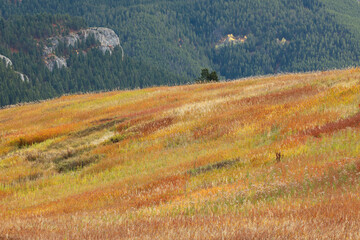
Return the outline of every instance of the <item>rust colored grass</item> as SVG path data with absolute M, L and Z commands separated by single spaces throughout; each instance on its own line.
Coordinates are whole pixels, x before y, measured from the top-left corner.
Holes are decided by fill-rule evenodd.
M 338 120 L 338 121 L 328 123 L 322 126 L 319 126 L 309 130 L 307 130 L 303 133 L 306 135 L 311 135 L 315 137 L 320 137 L 321 134 L 328 134 L 347 128 L 359 128 L 360 126 L 360 113 L 356 113 L 356 114 L 347 118 Z
M 71 124 L 67 125 L 64 125 L 56 127 L 54 127 L 42 130 L 32 134 L 20 136 L 15 139 L 11 141 L 11 144 L 17 145 L 19 147 L 23 147 L 29 145 L 35 144 L 36 143 L 40 143 L 47 140 L 51 138 L 53 138 L 66 134 L 70 132 L 74 129 L 74 126 Z
M 359 149 L 360 133 L 359 92 L 360 68 L 353 69 L 251 78 L 236 81 L 171 87 L 160 87 L 138 90 L 66 96 L 36 104 L 30 104 L 0 110 L 0 239 L 235 239 L 360 239 L 360 172 Z
M 152 133 L 158 130 L 169 126 L 173 123 L 174 119 L 175 118 L 168 117 L 167 118 L 157 119 L 159 120 L 152 121 L 143 125 L 144 126 L 139 127 L 137 131 L 141 133 L 139 134 L 147 135 Z
M 299 99 L 299 98 L 312 96 L 319 93 L 321 90 L 314 86 L 305 86 L 305 87 L 286 90 L 263 95 L 263 96 L 248 97 L 240 100 L 232 102 L 231 104 L 243 106 L 250 105 L 252 106 L 256 104 L 280 104 L 284 102 L 289 102 L 294 101 Z

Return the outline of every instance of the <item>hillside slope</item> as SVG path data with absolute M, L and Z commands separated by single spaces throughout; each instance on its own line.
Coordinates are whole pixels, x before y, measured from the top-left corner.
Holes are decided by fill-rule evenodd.
M 0 110 L 0 238 L 43 239 L 117 239 L 122 238 L 155 239 L 236 239 L 240 238 L 259 239 L 297 239 L 301 238 L 332 239 L 360 239 L 360 184 L 359 180 L 360 168 L 359 149 L 360 133 L 360 68 L 344 70 L 243 79 L 238 81 L 170 87 L 159 87 L 138 90 L 67 96 L 36 104 L 31 104 Z
M 31 16 L 45 13 L 53 15 L 66 14 L 83 18 L 89 26 L 106 27 L 113 29 L 119 37 L 128 62 L 123 64 L 120 57 L 109 59 L 94 54 L 90 60 L 83 60 L 75 69 L 81 68 L 83 71 L 73 69 L 70 74 L 63 73 L 43 74 L 42 66 L 26 67 L 28 72 L 39 72 L 40 84 L 51 85 L 49 91 L 51 96 L 56 96 L 64 92 L 91 91 L 102 89 L 125 88 L 133 88 L 165 84 L 176 84 L 194 81 L 203 67 L 211 68 L 227 79 L 285 72 L 294 72 L 333 69 L 359 65 L 360 59 L 359 23 L 360 19 L 358 4 L 356 0 L 337 1 L 333 0 L 272 0 L 268 1 L 254 0 L 174 0 L 170 1 L 158 0 L 153 1 L 145 0 L 130 1 L 126 0 L 81 0 L 75 1 L 65 0 L 26 0 L 18 1 L 0 0 L 0 15 L 6 20 L 29 14 Z M 239 44 L 229 44 L 217 49 L 223 39 L 232 34 L 236 39 L 247 39 Z M 15 29 L 27 28 L 27 24 L 18 24 Z M 4 49 L 0 49 L 0 54 L 6 55 Z M 27 50 L 20 56 L 26 58 Z M 98 71 L 93 72 L 95 65 Z M 128 77 L 129 69 L 132 75 Z
M 5 71 L 15 74 L 0 74 L 0 106 L 55 97 L 67 93 L 83 92 L 123 88 L 136 88 L 163 84 L 162 78 L 167 79 L 167 84 L 172 85 L 182 82 L 179 77 L 166 71 L 162 68 L 128 56 L 124 56 L 118 37 L 111 29 L 93 27 L 89 29 L 81 18 L 64 15 L 40 14 L 36 15 L 13 16 L 8 19 L 0 19 L 0 52 L 13 63 L 10 68 L 6 62 L 0 61 L 1 67 L 9 67 Z M 22 75 L 19 76 L 19 72 L 25 74 L 27 81 L 20 81 Z
M 322 1 L 326 6 L 328 10 L 331 14 L 335 15 L 340 23 L 344 25 L 348 28 L 352 30 L 352 32 L 356 35 L 360 42 L 360 1 L 358 0 L 345 0 L 341 1 L 331 0 L 322 0 Z

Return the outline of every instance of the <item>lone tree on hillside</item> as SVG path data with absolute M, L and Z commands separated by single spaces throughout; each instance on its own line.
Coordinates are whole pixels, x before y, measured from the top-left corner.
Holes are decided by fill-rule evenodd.
M 216 72 L 217 71 L 212 71 L 211 74 L 207 68 L 203 68 L 201 72 L 201 76 L 195 80 L 197 81 L 195 82 L 201 83 L 210 82 L 215 81 L 213 82 L 218 82 L 219 80 L 218 76 Z

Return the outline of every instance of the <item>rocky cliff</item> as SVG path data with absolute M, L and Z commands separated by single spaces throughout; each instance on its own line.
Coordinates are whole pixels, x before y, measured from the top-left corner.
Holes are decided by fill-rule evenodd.
M 0 59 L 5 62 L 6 67 L 12 67 L 12 65 L 13 65 L 11 60 L 7 57 L 3 55 L 0 54 Z
M 5 56 L 0 54 L 0 60 L 4 61 L 6 66 L 7 67 L 13 68 L 11 67 L 13 67 L 13 63 L 12 62 L 9 58 Z M 29 81 L 29 77 L 22 73 L 15 71 L 20 77 L 21 80 L 23 81 L 27 81 L 27 82 Z
M 19 76 L 22 81 L 25 82 L 25 81 L 28 82 L 30 81 L 29 77 L 26 75 L 17 71 L 15 71 Z
M 93 28 L 83 29 L 76 32 L 71 32 L 67 35 L 63 36 L 57 36 L 47 39 L 47 43 L 43 50 L 43 58 L 46 65 L 51 72 L 56 65 L 58 68 L 67 67 L 66 61 L 65 57 L 56 56 L 55 51 L 60 43 L 65 43 L 66 46 L 76 47 L 78 43 L 85 41 L 89 36 L 94 36 L 95 40 L 100 43 L 96 47 L 104 53 L 108 50 L 111 54 L 113 50 L 116 46 L 120 46 L 120 40 L 116 33 L 112 29 L 101 27 L 91 27 Z

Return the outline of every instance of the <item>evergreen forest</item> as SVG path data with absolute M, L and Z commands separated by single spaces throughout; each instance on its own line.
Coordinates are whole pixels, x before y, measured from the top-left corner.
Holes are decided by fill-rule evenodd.
M 13 65 L 10 69 L 5 63 L 0 63 L 0 106 L 55 97 L 63 94 L 81 92 L 117 89 L 140 88 L 156 85 L 173 85 L 194 82 L 203 68 L 214 69 L 222 79 L 232 79 L 258 75 L 333 69 L 360 65 L 360 5 L 358 0 L 337 1 L 333 0 L 172 0 L 39 0 L 0 0 L 0 53 L 12 60 Z M 115 48 L 112 54 L 104 54 L 95 48 L 88 50 L 86 55 L 77 55 L 65 46 L 57 50 L 60 53 L 68 52 L 67 68 L 61 68 L 50 71 L 46 68 L 41 57 L 43 45 L 48 37 L 65 33 L 70 31 L 95 26 L 107 27 L 113 29 L 119 37 L 125 53 L 124 60 L 120 48 Z M 228 35 L 247 40 L 219 45 Z M 29 81 L 23 81 L 16 72 L 20 72 L 29 77 Z

